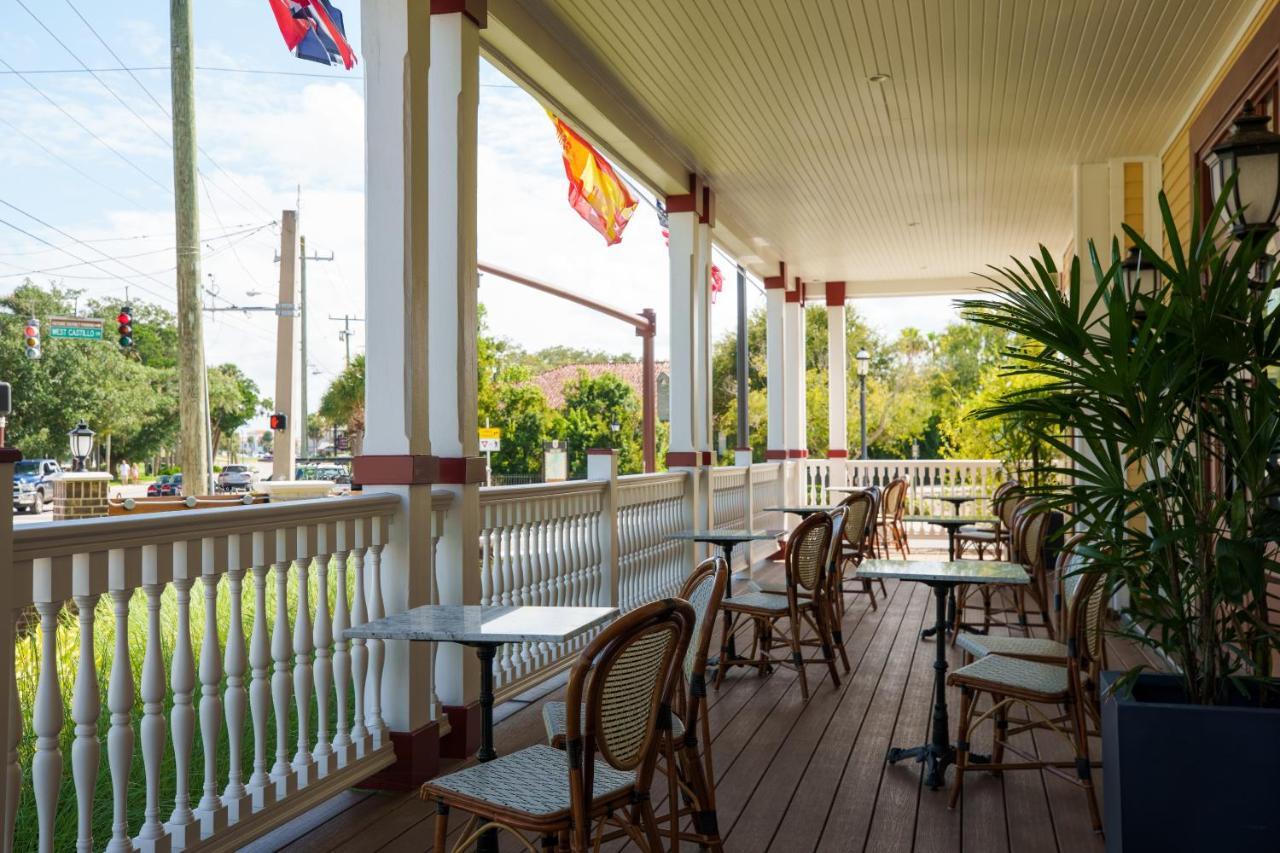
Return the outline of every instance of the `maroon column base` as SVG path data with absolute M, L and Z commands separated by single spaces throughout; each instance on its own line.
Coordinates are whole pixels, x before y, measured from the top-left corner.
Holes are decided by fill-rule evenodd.
M 390 732 L 389 736 L 396 756 L 395 763 L 359 783 L 358 787 L 386 790 L 415 790 L 424 782 L 436 776 L 439 771 L 440 743 L 438 722 L 432 722 L 412 732 Z
M 478 701 L 464 706 L 444 706 L 444 710 L 448 718 L 451 729 L 450 733 L 440 740 L 440 753 L 442 757 L 463 759 L 472 757 L 479 748 L 481 739 L 481 711 Z

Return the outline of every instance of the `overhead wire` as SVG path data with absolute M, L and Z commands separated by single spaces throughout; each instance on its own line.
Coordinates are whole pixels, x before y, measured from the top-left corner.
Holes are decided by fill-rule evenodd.
M 120 191 L 113 188 L 50 148 L 40 141 L 0 115 L 0 122 L 15 133 L 21 136 L 53 158 L 85 179 L 98 186 L 130 205 L 137 204 L 136 200 L 128 198 Z

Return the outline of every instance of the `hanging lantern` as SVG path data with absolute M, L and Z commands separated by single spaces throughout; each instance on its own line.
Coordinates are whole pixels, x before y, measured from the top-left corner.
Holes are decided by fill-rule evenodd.
M 1236 182 L 1224 205 L 1223 216 L 1234 237 L 1242 240 L 1252 235 L 1266 241 L 1275 230 L 1275 221 L 1280 211 L 1280 135 L 1267 129 L 1270 117 L 1256 113 L 1251 102 L 1246 102 L 1240 116 L 1235 120 L 1232 133 L 1212 150 L 1206 164 L 1209 168 L 1211 189 L 1215 200 L 1219 198 L 1228 181 L 1234 174 Z

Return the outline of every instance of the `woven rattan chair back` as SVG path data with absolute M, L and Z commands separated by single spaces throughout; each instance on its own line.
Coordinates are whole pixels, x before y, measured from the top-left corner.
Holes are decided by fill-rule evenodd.
M 1107 585 L 1103 573 L 1076 566 L 1074 577 L 1078 579 L 1066 609 L 1066 632 L 1069 656 L 1075 659 L 1080 669 L 1093 683 L 1097 683 L 1097 676 L 1103 660 L 1104 629 Z
M 902 477 L 897 477 L 890 481 L 885 490 L 883 509 L 883 516 L 884 520 L 895 519 L 900 519 L 904 511 L 908 487 L 908 481 Z
M 865 543 L 869 529 L 869 522 L 874 520 L 875 497 L 869 492 L 852 492 L 840 505 L 846 509 L 846 516 L 841 531 L 843 541 L 853 550 L 860 551 Z
M 867 526 L 866 537 L 873 538 L 875 534 L 875 528 L 879 518 L 881 506 L 883 501 L 884 491 L 880 487 L 872 486 L 867 488 L 866 493 L 871 499 L 871 505 L 869 514 L 867 520 Z
M 692 637 L 683 662 L 683 669 L 686 680 L 704 679 L 709 648 L 715 629 L 715 616 L 719 609 L 728 581 L 728 566 L 723 557 L 716 556 L 702 561 L 684 583 L 678 597 L 688 602 L 694 608 L 695 618 Z
M 1033 572 L 1043 569 L 1043 558 L 1045 541 L 1048 534 L 1049 515 L 1046 509 L 1034 499 L 1023 499 L 1018 505 L 1011 528 L 1011 544 L 1014 560 L 1021 563 Z
M 992 503 L 993 514 L 1000 519 L 1001 524 L 1007 528 L 1011 526 L 1013 513 L 1019 502 L 1023 498 L 1025 491 L 1017 481 L 1007 481 L 999 486 L 993 496 Z
M 696 617 L 692 605 L 680 599 L 665 599 L 636 608 L 607 627 L 584 649 L 571 672 L 566 695 L 566 746 L 569 756 L 571 774 L 577 772 L 585 779 L 581 790 L 571 790 L 571 796 L 588 803 L 596 752 L 611 766 L 621 771 L 636 771 L 638 790 L 647 791 L 656 758 L 657 732 L 660 720 L 669 722 L 671 697 L 691 638 Z
M 818 512 L 807 517 L 793 530 L 788 542 L 785 566 L 786 576 L 788 586 L 811 593 L 820 586 L 825 568 L 832 534 L 832 519 L 826 512 Z
M 832 519 L 832 533 L 829 539 L 826 557 L 826 565 L 829 571 L 835 571 L 837 567 L 848 517 L 848 508 L 842 504 L 825 513 Z

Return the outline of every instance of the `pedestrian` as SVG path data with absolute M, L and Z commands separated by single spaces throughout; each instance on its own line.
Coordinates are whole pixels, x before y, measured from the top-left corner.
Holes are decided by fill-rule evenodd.
M 140 480 L 143 474 L 140 463 L 133 463 L 131 467 L 130 478 L 131 484 L 137 484 Z
M 122 486 L 123 485 L 127 485 L 130 472 L 130 467 L 128 462 L 122 459 L 117 467 L 118 478 Z

